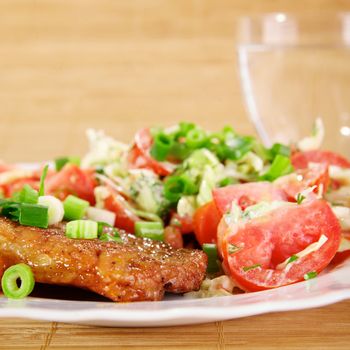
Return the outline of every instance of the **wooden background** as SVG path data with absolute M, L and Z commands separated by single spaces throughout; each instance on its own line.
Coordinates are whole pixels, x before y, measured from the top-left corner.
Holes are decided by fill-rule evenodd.
M 350 2 L 336 0 L 270 1 L 246 0 L 132 0 L 128 1 L 114 0 L 54 0 L 40 1 L 0 0 L 0 157 L 7 161 L 26 161 L 45 160 L 59 155 L 82 154 L 86 147 L 84 131 L 87 127 L 102 128 L 126 142 L 138 128 L 147 124 L 170 124 L 183 119 L 190 119 L 212 129 L 231 122 L 240 131 L 250 133 L 255 132 L 246 117 L 237 75 L 235 52 L 235 22 L 239 16 L 272 11 L 308 12 L 316 16 L 340 10 L 350 10 Z M 22 348 L 43 349 L 152 348 L 173 349 L 180 348 L 230 348 L 235 346 L 241 349 L 306 349 L 348 349 L 350 342 L 350 302 L 343 302 L 326 308 L 304 311 L 266 315 L 231 321 L 196 326 L 161 329 L 111 329 L 18 320 L 0 320 L 0 349 L 18 349 Z

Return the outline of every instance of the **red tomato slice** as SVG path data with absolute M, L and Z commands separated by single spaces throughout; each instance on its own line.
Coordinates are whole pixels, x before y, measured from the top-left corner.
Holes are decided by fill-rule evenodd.
M 306 273 L 313 272 L 321 272 L 330 262 L 336 253 L 340 242 L 341 230 L 338 220 L 327 203 L 322 200 L 316 200 L 304 204 L 282 207 L 272 211 L 264 216 L 253 219 L 245 223 L 236 224 L 229 228 L 223 240 L 221 249 L 225 250 L 224 259 L 224 265 L 238 285 L 246 291 L 255 291 L 268 289 L 290 284 L 303 280 Z M 276 266 L 320 239 L 321 235 L 325 235 L 328 239 L 319 249 L 299 258 L 282 270 Z M 231 252 L 234 247 L 239 249 L 235 252 Z
M 186 234 L 194 232 L 194 228 L 193 217 L 189 215 L 183 216 L 178 215 L 180 214 L 174 213 L 171 216 L 170 225 L 179 228 L 182 234 Z
M 47 178 L 45 182 L 45 189 L 48 194 L 51 194 L 62 200 L 64 200 L 67 196 L 71 194 L 88 201 L 92 205 L 96 204 L 95 203 L 94 189 L 97 183 L 94 178 L 94 174 L 92 170 L 84 170 L 73 164 L 66 164 L 62 169 L 62 170 L 54 174 Z
M 134 227 L 136 222 L 142 220 L 127 208 L 126 201 L 122 196 L 117 193 L 112 193 L 105 200 L 104 205 L 106 209 L 115 213 L 116 217 L 114 225 L 116 227 L 124 230 L 130 233 L 134 233 Z
M 156 173 L 162 176 L 166 176 L 172 173 L 175 169 L 175 165 L 169 162 L 159 162 L 153 158 L 150 154 L 150 150 L 153 142 L 153 139 L 149 129 L 142 129 L 135 135 L 134 146 L 130 151 L 128 156 L 129 166 L 132 168 L 144 168 L 153 170 Z
M 232 202 L 236 201 L 239 206 L 244 210 L 248 206 L 255 204 L 261 201 L 267 201 L 280 200 L 282 201 L 287 200 L 285 193 L 280 189 L 276 187 L 270 182 L 259 182 L 255 183 L 236 184 L 224 187 L 213 190 L 213 195 L 214 201 L 219 211 L 222 215 L 230 210 Z
M 172 226 L 166 226 L 164 230 L 164 241 L 169 244 L 174 248 L 176 249 L 183 248 L 183 238 L 180 229 Z
M 294 201 L 297 194 L 310 187 L 316 186 L 313 192 L 317 194 L 322 185 L 322 193 L 326 193 L 327 189 L 329 185 L 330 181 L 328 170 L 328 166 L 325 164 L 316 164 L 311 167 L 312 168 L 300 169 L 294 173 L 278 178 L 274 183 L 275 186 L 284 191 L 287 195 L 289 201 Z
M 197 240 L 201 245 L 205 243 L 216 243 L 217 239 L 217 228 L 220 221 L 222 215 L 217 209 L 215 203 L 211 201 L 196 210 L 193 220 L 194 222 L 194 229 L 195 235 Z
M 330 151 L 326 151 L 314 150 L 315 151 L 298 152 L 294 153 L 291 158 L 291 162 L 295 169 L 301 169 L 308 168 L 308 163 L 320 163 L 329 165 L 333 165 L 345 168 L 350 168 L 350 161 L 344 157 L 336 153 Z

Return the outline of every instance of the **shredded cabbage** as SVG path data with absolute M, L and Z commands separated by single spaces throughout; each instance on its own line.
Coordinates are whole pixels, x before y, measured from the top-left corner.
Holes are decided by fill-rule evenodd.
M 81 161 L 81 167 L 102 166 L 107 165 L 116 162 L 120 163 L 129 148 L 129 146 L 123 143 L 117 141 L 111 137 L 108 136 L 101 130 L 88 129 L 86 132 L 89 144 L 89 151 Z
M 180 216 L 184 217 L 185 216 L 192 216 L 194 213 L 197 207 L 196 201 L 196 197 L 194 196 L 182 196 L 178 202 L 177 207 L 177 212 Z

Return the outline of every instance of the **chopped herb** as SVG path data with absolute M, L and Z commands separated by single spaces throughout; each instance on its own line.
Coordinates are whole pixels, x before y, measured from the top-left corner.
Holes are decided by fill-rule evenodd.
M 304 279 L 307 280 L 313 279 L 313 278 L 317 277 L 317 272 L 315 271 L 311 271 L 313 272 L 310 272 L 304 275 Z
M 45 191 L 44 190 L 44 182 L 47 175 L 48 169 L 48 167 L 50 166 L 46 165 L 45 166 L 43 169 L 40 180 L 39 192 L 39 196 L 43 196 Z
M 233 254 L 240 250 L 241 248 L 233 244 L 229 244 L 228 247 L 228 252 L 229 254 Z
M 249 266 L 245 266 L 243 267 L 243 271 L 244 271 L 246 272 L 251 270 L 257 268 L 261 267 L 261 264 L 254 264 L 256 265 Z
M 291 263 L 299 259 L 300 258 L 296 255 L 293 255 L 288 259 L 287 264 Z
M 300 193 L 298 193 L 296 198 L 297 204 L 301 204 L 306 197 Z

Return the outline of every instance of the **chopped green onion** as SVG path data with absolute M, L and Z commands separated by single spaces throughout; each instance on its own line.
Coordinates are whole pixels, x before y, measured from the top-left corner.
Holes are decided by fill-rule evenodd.
M 48 207 L 40 205 L 34 204 L 25 203 L 21 203 L 20 206 L 19 211 L 20 209 L 19 216 L 19 222 L 21 225 L 38 227 L 41 228 L 47 228 L 48 226 L 49 220 L 48 211 Z
M 14 195 L 12 197 L 14 201 L 22 203 L 27 203 L 36 204 L 38 200 L 38 192 L 32 188 L 32 187 L 27 184 L 25 184 L 21 190 L 21 191 L 14 193 Z
M 298 193 L 296 198 L 297 204 L 301 204 L 306 197 L 300 193 Z
M 72 157 L 62 157 L 55 159 L 55 167 L 56 171 L 60 171 L 66 164 L 71 163 L 69 164 L 74 164 L 78 166 L 80 166 L 80 158 L 75 156 L 70 156 Z
M 188 195 L 196 193 L 197 189 L 196 186 L 189 177 L 183 174 L 184 175 L 178 176 L 174 176 L 170 177 L 165 181 L 164 188 L 164 194 L 165 198 L 169 200 L 170 202 L 175 203 L 184 195 Z
M 21 264 L 14 265 L 5 270 L 1 280 L 1 284 L 2 290 L 4 294 L 7 298 L 16 299 L 20 299 L 25 297 L 29 295 L 33 290 L 35 283 L 33 272 L 29 266 L 23 263 L 19 263 Z M 19 287 L 18 283 L 19 281 Z
M 178 139 L 180 137 L 186 137 L 188 133 L 196 127 L 194 123 L 182 122 L 180 122 L 179 125 L 179 129 L 177 133 L 176 134 L 176 139 Z
M 270 167 L 266 173 L 261 177 L 262 180 L 273 181 L 279 177 L 287 174 L 294 170 L 291 163 L 290 158 L 281 155 L 277 155 L 274 159 Z
M 187 133 L 185 142 L 187 146 L 191 149 L 196 149 L 201 147 L 206 143 L 207 139 L 207 137 L 204 131 L 196 128 L 191 130 Z
M 106 223 L 102 222 L 98 222 L 98 238 L 103 241 L 113 241 L 117 242 L 122 243 L 122 239 L 121 238 L 118 230 L 112 226 Z M 104 229 L 107 228 L 106 230 Z
M 299 259 L 300 258 L 296 255 L 293 255 L 288 259 L 287 264 L 291 263 Z
M 89 202 L 79 198 L 73 195 L 69 195 L 64 201 L 63 203 L 64 209 L 64 218 L 67 220 L 78 220 L 83 218 L 85 214 L 86 210 L 89 206 Z
M 148 220 L 148 221 L 163 222 L 161 218 L 156 214 L 151 213 L 146 211 L 135 209 L 132 211 L 139 217 Z
M 207 272 L 209 273 L 213 273 L 218 272 L 220 268 L 218 262 L 218 253 L 216 244 L 212 244 L 206 243 L 202 245 L 203 252 L 204 251 L 208 258 Z
M 1 214 L 1 215 L 10 219 L 10 220 L 17 221 L 19 220 L 20 212 L 20 203 L 14 202 L 10 200 L 6 199 L 4 200 L 0 200 Z
M 96 239 L 98 236 L 98 223 L 94 221 L 90 220 L 75 220 L 67 223 L 65 233 L 68 238 L 77 239 Z
M 229 254 L 233 254 L 239 251 L 241 248 L 233 244 L 229 244 L 228 247 L 228 252 Z
M 139 237 L 145 238 L 149 238 L 153 240 L 163 241 L 164 239 L 164 229 L 162 223 L 158 222 L 139 221 L 135 223 L 135 235 Z
M 275 143 L 269 150 L 271 159 L 274 159 L 277 155 L 281 155 L 286 157 L 290 157 L 291 153 L 290 147 L 287 146 L 279 143 Z
M 171 137 L 163 133 L 159 133 L 155 136 L 153 145 L 150 152 L 153 158 L 159 161 L 164 161 L 167 157 L 172 147 L 173 141 Z
M 43 169 L 40 180 L 39 192 L 39 196 L 43 196 L 45 191 L 44 190 L 44 185 L 45 179 L 47 175 L 48 169 L 48 167 L 50 166 L 46 165 L 45 166 Z
M 256 264 L 254 265 L 248 266 L 244 266 L 243 269 L 243 271 L 247 272 L 248 271 L 261 267 L 261 264 Z
M 227 177 L 219 181 L 219 184 L 218 182 L 219 187 L 225 187 L 229 185 L 238 183 L 237 179 L 235 179 L 231 177 Z
M 312 272 L 307 273 L 304 275 L 304 279 L 307 280 L 313 279 L 313 278 L 317 277 L 317 273 L 316 271 L 312 271 Z
M 191 149 L 189 149 L 185 143 L 175 142 L 172 147 L 170 151 L 170 155 L 177 159 L 182 160 L 186 159 L 190 154 L 191 153 Z
M 40 196 L 38 199 L 38 204 L 44 206 L 48 207 L 48 223 L 49 225 L 53 225 L 58 223 L 62 221 L 64 216 L 64 208 L 62 203 L 59 199 L 55 197 L 50 195 L 45 195 L 47 196 Z

